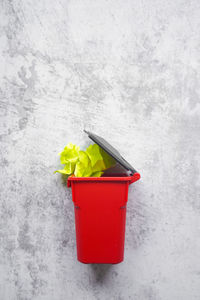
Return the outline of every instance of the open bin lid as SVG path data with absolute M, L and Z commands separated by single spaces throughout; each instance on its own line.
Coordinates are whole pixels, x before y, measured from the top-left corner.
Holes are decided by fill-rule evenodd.
M 111 156 L 121 165 L 127 170 L 131 172 L 133 174 L 138 173 L 133 167 L 133 166 L 126 161 L 120 154 L 119 151 L 109 144 L 106 140 L 101 137 L 97 135 L 92 133 L 85 130 L 83 131 L 86 132 L 91 140 L 92 140 L 97 144 Z
M 99 136 L 88 131 L 84 130 L 88 135 L 90 139 L 94 141 L 97 144 L 112 157 L 121 165 L 127 170 L 131 172 L 130 176 L 124 177 L 98 177 L 98 182 L 99 181 L 120 181 L 120 182 L 124 181 L 128 181 L 129 183 L 130 184 L 140 179 L 140 175 L 120 154 L 118 150 L 117 150 L 109 144 L 106 140 Z M 97 179 L 96 177 L 81 177 L 70 176 L 67 181 L 67 184 L 69 188 L 71 185 L 71 181 L 96 181 Z

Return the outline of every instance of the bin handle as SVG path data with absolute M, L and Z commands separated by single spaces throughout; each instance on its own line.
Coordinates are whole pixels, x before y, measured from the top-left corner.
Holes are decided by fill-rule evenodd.
M 68 177 L 67 180 L 67 186 L 68 188 L 71 187 L 71 177 L 75 177 L 76 176 L 72 175 Z
M 68 188 L 71 187 L 71 182 L 68 177 L 67 182 L 67 186 Z
M 131 181 L 130 179 L 129 184 L 131 184 L 136 181 L 140 179 L 141 176 L 140 175 L 137 171 L 136 173 L 134 173 L 131 177 Z

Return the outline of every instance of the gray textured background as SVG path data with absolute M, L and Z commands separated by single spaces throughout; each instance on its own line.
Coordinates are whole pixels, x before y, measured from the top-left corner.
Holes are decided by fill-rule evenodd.
M 199 199 L 200 93 L 200 0 L 105 1 L 80 0 L 70 1 L 0 0 L 0 108 L 1 158 L 0 180 L 1 190 L 0 213 L 0 300 L 74 300 L 90 299 L 109 300 L 200 300 L 200 203 Z M 53 175 L 53 171 L 59 167 L 59 158 L 57 154 L 70 141 L 85 148 L 90 142 L 82 131 L 84 127 L 103 136 L 121 151 L 124 157 L 141 172 L 142 180 L 130 187 L 127 217 L 125 261 L 118 265 L 85 265 L 76 261 L 76 252 L 73 207 L 71 199 L 71 191 L 67 189 L 59 174 Z

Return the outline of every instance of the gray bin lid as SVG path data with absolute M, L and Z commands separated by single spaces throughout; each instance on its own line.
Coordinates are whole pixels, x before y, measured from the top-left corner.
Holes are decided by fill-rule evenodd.
M 101 137 L 97 135 L 92 133 L 85 130 L 83 131 L 86 132 L 91 140 L 92 140 L 97 144 L 105 151 L 111 156 L 121 165 L 126 169 L 130 171 L 131 171 L 132 175 L 133 174 L 138 172 L 133 168 L 133 166 L 126 161 L 120 154 L 118 150 L 117 150 L 112 146 L 104 139 Z

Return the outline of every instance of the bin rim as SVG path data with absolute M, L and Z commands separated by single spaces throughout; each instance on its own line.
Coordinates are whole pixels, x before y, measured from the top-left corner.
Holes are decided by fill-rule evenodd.
M 73 175 L 69 176 L 67 180 L 67 186 L 70 187 L 71 187 L 71 182 L 101 182 L 106 181 L 111 182 L 115 181 L 122 182 L 127 182 L 130 184 L 140 179 L 141 175 L 137 172 L 132 175 L 121 174 L 121 176 L 112 176 L 112 174 L 110 174 L 109 176 L 95 177 L 76 177 Z M 113 175 L 117 175 L 115 174 L 113 174 Z

